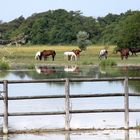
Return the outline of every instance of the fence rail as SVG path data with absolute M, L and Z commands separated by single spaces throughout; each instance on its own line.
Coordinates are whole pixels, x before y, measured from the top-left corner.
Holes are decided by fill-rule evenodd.
M 3 91 L 0 91 L 1 95 L 0 100 L 3 100 L 4 102 L 4 112 L 2 113 L 0 113 L 0 116 L 4 118 L 3 121 L 3 133 L 7 134 L 8 132 L 8 117 L 11 116 L 18 116 L 45 115 L 65 115 L 65 130 L 70 130 L 70 116 L 71 114 L 82 113 L 100 113 L 119 112 L 124 112 L 124 118 L 125 124 L 124 128 L 127 129 L 129 129 L 129 112 L 140 112 L 140 109 L 130 109 L 129 106 L 129 96 L 140 96 L 140 94 L 133 93 L 129 93 L 128 88 L 128 81 L 131 80 L 140 80 L 140 77 L 118 77 L 116 78 L 103 78 L 99 79 L 89 78 L 75 78 L 55 79 L 35 80 L 6 80 L 0 81 L 0 84 L 3 84 Z M 65 100 L 65 111 L 42 112 L 20 112 L 12 113 L 8 112 L 8 102 L 9 100 L 13 100 L 40 99 L 52 99 L 55 98 L 64 98 Z M 8 85 L 10 84 L 14 84 L 33 83 L 45 83 L 47 82 L 61 82 L 65 83 L 65 95 L 55 95 L 35 96 L 16 96 L 12 97 L 8 96 Z M 82 94 L 71 95 L 70 92 L 70 83 L 73 82 L 100 82 L 103 81 L 123 81 L 124 83 L 124 93 L 113 93 L 107 94 L 109 93 L 103 94 L 98 94 L 94 93 L 90 94 Z M 70 107 L 70 99 L 73 98 L 82 98 L 101 97 L 114 97 L 120 96 L 124 96 L 124 108 L 120 109 L 96 109 L 76 110 L 72 110 Z

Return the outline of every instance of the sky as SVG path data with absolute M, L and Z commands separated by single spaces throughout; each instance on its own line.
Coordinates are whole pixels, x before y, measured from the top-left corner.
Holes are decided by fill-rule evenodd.
M 8 22 L 22 16 L 26 18 L 30 16 L 35 13 L 39 13 L 44 12 L 49 10 L 64 9 L 68 11 L 76 11 L 80 10 L 83 16 L 91 16 L 95 18 L 105 16 L 109 13 L 116 14 L 118 14 L 123 13 L 129 10 L 133 10 L 132 11 L 136 10 L 140 10 L 140 0 L 0 0 L 0 20 L 4 22 Z

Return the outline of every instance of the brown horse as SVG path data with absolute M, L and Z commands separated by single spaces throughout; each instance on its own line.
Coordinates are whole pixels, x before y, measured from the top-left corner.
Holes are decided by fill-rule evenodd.
M 44 51 L 40 52 L 40 56 L 39 57 L 41 61 L 43 57 L 44 61 L 46 57 L 47 60 L 47 57 L 51 55 L 52 57 L 53 62 L 56 54 L 57 53 L 53 50 L 42 50 Z
M 80 57 L 80 54 L 82 51 L 78 49 L 74 49 L 71 51 L 75 53 L 77 57 Z
M 116 48 L 116 53 L 119 52 L 120 52 L 121 57 L 122 61 L 124 57 L 127 59 L 129 55 L 129 49 L 127 48 L 118 48 L 117 50 Z
M 129 49 L 133 56 L 134 53 L 137 57 L 137 54 L 136 53 L 140 52 L 140 48 L 133 47 L 129 48 Z

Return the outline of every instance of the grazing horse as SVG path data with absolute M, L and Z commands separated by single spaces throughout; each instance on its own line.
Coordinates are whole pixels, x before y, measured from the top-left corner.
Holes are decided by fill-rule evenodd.
M 39 57 L 41 61 L 43 57 L 44 61 L 45 59 L 46 58 L 51 55 L 52 57 L 53 62 L 56 54 L 57 53 L 53 50 L 42 50 L 44 51 L 40 52 L 40 57 Z
M 136 53 L 140 52 L 140 48 L 132 47 L 129 48 L 129 49 L 133 56 L 134 53 L 137 57 L 137 55 Z
M 101 59 L 102 58 L 106 58 L 107 60 L 108 52 L 106 49 L 102 49 L 101 51 L 100 49 L 99 56 L 100 61 Z
M 67 52 L 64 52 L 64 56 L 67 56 L 68 57 L 68 61 L 69 61 L 72 60 L 70 61 L 77 60 L 77 57 L 75 53 L 71 51 Z
M 127 48 L 118 48 L 117 50 L 116 48 L 116 53 L 119 52 L 120 52 L 121 57 L 122 61 L 124 57 L 127 59 L 129 55 L 129 49 Z
M 80 54 L 82 51 L 78 49 L 74 49 L 71 51 L 75 53 L 77 57 L 80 57 Z

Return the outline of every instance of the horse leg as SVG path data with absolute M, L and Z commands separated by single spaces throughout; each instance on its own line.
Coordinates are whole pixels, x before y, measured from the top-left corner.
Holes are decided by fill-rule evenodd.
M 56 56 L 52 55 L 52 59 L 54 62 L 54 57 Z
M 73 55 L 71 55 L 71 61 L 73 61 Z
M 68 55 L 68 61 L 72 60 L 71 59 L 71 55 Z

